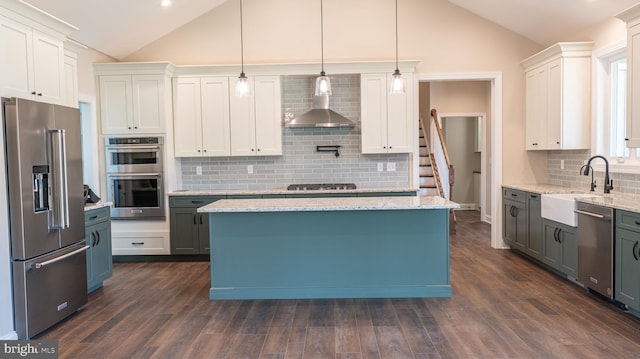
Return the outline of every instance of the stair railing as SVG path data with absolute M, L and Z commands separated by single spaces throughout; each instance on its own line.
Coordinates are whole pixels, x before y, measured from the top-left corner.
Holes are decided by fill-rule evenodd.
M 441 196 L 447 199 L 451 199 L 451 194 L 454 182 L 454 169 L 449 157 L 441 126 L 438 120 L 437 109 L 431 109 L 431 116 L 433 120 L 431 123 L 431 132 L 437 134 L 437 136 L 433 136 L 433 144 L 429 147 L 433 151 L 431 154 L 433 163 L 432 165 L 437 166 L 438 178 L 435 182 L 441 182 L 442 190 Z
M 444 198 L 445 196 L 441 180 L 440 179 L 437 163 L 436 162 L 432 151 L 426 126 L 423 119 L 421 115 L 419 119 L 420 123 L 420 128 L 422 132 L 422 136 L 424 139 L 427 153 L 433 174 L 434 179 L 437 190 L 440 196 Z

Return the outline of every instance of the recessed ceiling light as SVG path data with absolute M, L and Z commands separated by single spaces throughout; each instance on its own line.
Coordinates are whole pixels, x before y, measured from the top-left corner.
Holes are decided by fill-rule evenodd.
M 167 7 L 171 5 L 172 3 L 172 1 L 170 0 L 162 0 L 161 2 L 161 6 L 163 7 Z

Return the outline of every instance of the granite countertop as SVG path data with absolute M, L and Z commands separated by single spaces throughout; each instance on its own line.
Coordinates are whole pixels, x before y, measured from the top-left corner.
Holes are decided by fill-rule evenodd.
M 100 201 L 97 203 L 86 203 L 84 207 L 84 211 L 86 212 L 87 211 L 104 207 L 112 206 L 112 202 L 106 202 Z
M 234 212 L 277 212 L 300 211 L 341 211 L 364 210 L 400 210 L 423 209 L 444 209 L 461 208 L 458 204 L 436 196 L 424 197 L 363 197 L 331 198 L 286 198 L 264 199 L 229 199 L 217 201 L 198 209 L 199 213 Z
M 543 194 L 565 193 L 590 194 L 594 196 L 584 197 L 577 197 L 575 201 L 623 210 L 640 213 L 640 196 L 634 194 L 613 192 L 609 194 L 605 194 L 602 192 L 590 192 L 589 189 L 580 189 L 555 185 L 539 184 L 534 185 L 522 184 L 516 185 L 503 185 L 503 187 L 534 193 Z
M 294 194 L 307 193 L 311 194 L 332 193 L 367 193 L 384 192 L 388 193 L 403 192 L 417 192 L 417 188 L 401 187 L 388 187 L 384 188 L 360 188 L 352 190 L 287 190 L 286 188 L 262 190 L 177 190 L 169 192 L 167 196 L 191 196 L 216 195 L 220 196 L 231 195 L 254 195 L 277 194 Z

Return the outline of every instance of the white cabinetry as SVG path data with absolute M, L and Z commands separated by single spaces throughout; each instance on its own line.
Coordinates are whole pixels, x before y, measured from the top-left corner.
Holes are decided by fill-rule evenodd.
M 67 106 L 74 107 L 78 107 L 78 87 L 77 64 L 77 54 L 71 51 L 65 50 L 64 59 L 64 72 L 65 90 L 65 94 L 63 104 Z
M 252 94 L 246 97 L 229 96 L 231 123 L 230 127 L 231 137 L 231 156 L 263 156 L 282 155 L 282 132 L 280 80 L 279 76 L 256 76 L 249 78 Z M 230 81 L 230 86 L 235 86 L 235 81 Z
M 406 74 L 408 86 L 406 94 L 389 94 L 388 92 L 391 75 L 383 73 L 369 73 L 361 75 L 361 105 L 362 153 L 405 153 L 412 152 L 413 126 L 412 115 L 412 74 Z
M 66 39 L 66 35 L 75 29 L 67 24 L 58 21 L 32 9 L 21 9 L 21 3 L 3 4 L 15 8 L 11 9 L 0 6 L 0 95 L 7 97 L 17 97 L 58 104 L 65 104 L 65 88 L 64 51 L 63 43 Z M 20 11 L 24 10 L 23 14 L 15 13 L 11 10 Z M 28 18 L 32 14 L 34 19 Z
M 229 79 L 225 77 L 186 78 L 174 78 L 173 82 L 174 96 L 174 129 L 175 157 L 222 156 L 229 156 L 231 152 L 230 148 L 229 109 Z
M 102 128 L 104 134 L 159 134 L 164 133 L 166 116 L 165 109 L 165 88 L 168 78 L 163 74 L 151 74 L 149 75 L 107 75 L 99 77 L 100 101 Z
M 521 64 L 525 70 L 526 86 L 526 150 L 586 149 L 590 148 L 590 108 L 591 86 L 591 49 L 594 43 L 588 42 L 577 43 L 559 43 L 525 60 Z
M 634 148 L 640 147 L 640 4 L 639 4 L 616 16 L 627 23 L 627 91 L 626 136 L 626 143 L 627 147 Z

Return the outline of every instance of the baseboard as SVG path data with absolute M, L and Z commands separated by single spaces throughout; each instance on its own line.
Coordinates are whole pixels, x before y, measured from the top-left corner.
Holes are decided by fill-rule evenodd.
M 10 332 L 5 334 L 1 336 L 0 335 L 0 340 L 17 340 L 18 338 L 17 332 L 13 331 Z
M 459 203 L 460 207 L 459 209 L 454 209 L 457 210 L 475 210 L 477 209 L 475 204 L 473 203 Z
M 174 262 L 197 261 L 210 261 L 210 256 L 207 254 L 202 254 L 198 255 L 112 255 L 112 262 Z
M 492 219 L 491 215 L 485 215 L 484 223 L 485 222 L 491 224 L 492 224 Z

